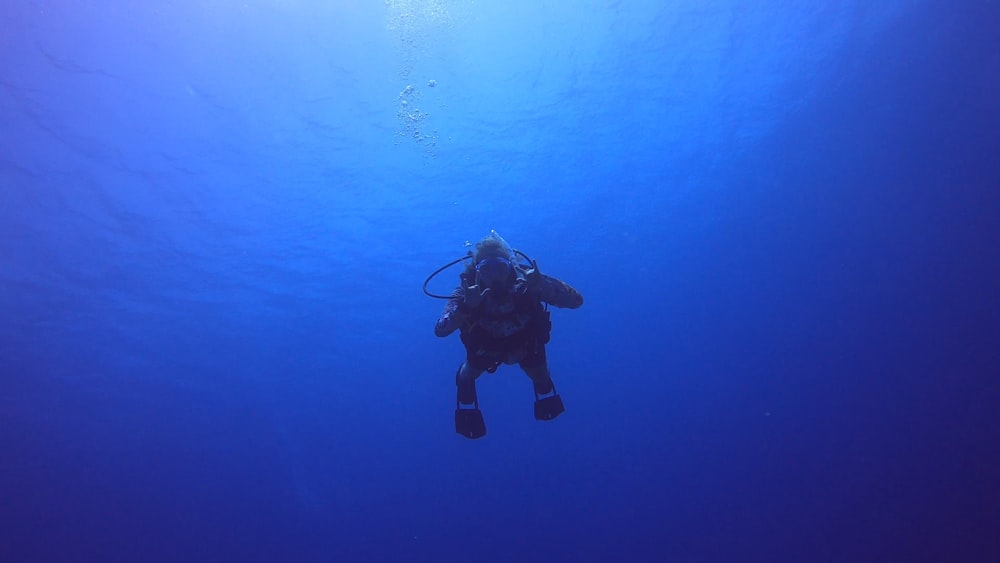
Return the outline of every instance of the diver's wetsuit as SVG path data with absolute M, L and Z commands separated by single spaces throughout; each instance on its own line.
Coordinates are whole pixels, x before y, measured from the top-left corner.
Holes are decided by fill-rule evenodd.
M 476 308 L 470 308 L 465 303 L 465 288 L 475 284 L 475 272 L 466 271 L 461 274 L 463 282 L 453 293 L 435 327 L 435 335 L 444 337 L 459 329 L 468 356 L 456 375 L 459 403 L 470 404 L 476 401 L 475 380 L 485 371 L 494 372 L 501 363 L 518 364 L 533 381 L 536 393 L 543 395 L 551 392 L 553 388 L 546 361 L 545 345 L 549 340 L 550 323 L 549 313 L 543 303 L 562 308 L 576 308 L 582 305 L 583 297 L 578 291 L 561 280 L 542 274 L 535 288 L 527 289 L 519 272 L 518 281 L 511 290 L 492 290 Z

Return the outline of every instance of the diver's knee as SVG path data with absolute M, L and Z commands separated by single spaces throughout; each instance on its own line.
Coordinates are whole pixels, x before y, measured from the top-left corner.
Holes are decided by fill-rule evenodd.
M 461 365 L 456 374 L 456 384 L 461 385 L 464 383 L 473 383 L 484 370 L 473 368 L 467 360 Z

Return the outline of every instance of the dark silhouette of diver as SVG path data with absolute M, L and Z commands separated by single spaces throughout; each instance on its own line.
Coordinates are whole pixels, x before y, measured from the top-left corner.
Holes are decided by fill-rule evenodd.
M 456 432 L 473 440 L 485 435 L 486 430 L 476 391 L 475 381 L 484 372 L 494 373 L 501 364 L 518 364 L 533 382 L 535 397 L 534 412 L 536 420 L 552 420 L 564 411 L 562 399 L 556 392 L 547 364 L 545 346 L 549 342 L 551 325 L 548 305 L 564 308 L 577 308 L 583 304 L 583 296 L 565 282 L 541 273 L 536 263 L 521 252 L 513 250 L 495 231 L 490 231 L 467 256 L 452 262 L 434 272 L 424 283 L 425 294 L 449 300 L 435 326 L 435 335 L 444 338 L 458 329 L 466 351 L 466 358 L 456 374 L 457 400 L 455 419 Z M 460 275 L 460 286 L 449 296 L 434 295 L 427 291 L 427 283 L 442 270 L 465 260 L 470 260 Z M 517 262 L 515 255 L 526 260 L 527 264 Z

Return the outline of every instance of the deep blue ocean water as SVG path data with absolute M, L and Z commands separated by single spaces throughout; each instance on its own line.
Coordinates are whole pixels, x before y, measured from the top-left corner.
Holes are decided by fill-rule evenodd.
M 72 2 L 17 0 L 0 9 L 0 562 L 212 561 L 1000 561 L 1000 234 L 1000 3 L 993 1 L 888 0 L 884 2 L 651 1 L 495 2 L 485 0 Z M 453 433 L 454 373 L 465 354 L 457 336 L 438 340 L 431 331 L 444 303 L 422 295 L 423 279 L 494 228 L 547 272 L 579 288 L 587 302 L 578 310 L 554 309 L 549 364 L 568 411 L 553 422 L 533 420 L 531 382 L 513 365 L 479 379 L 479 395 L 489 434 L 473 442 Z M 429 285 L 438 293 L 452 290 L 459 270 L 451 268 Z

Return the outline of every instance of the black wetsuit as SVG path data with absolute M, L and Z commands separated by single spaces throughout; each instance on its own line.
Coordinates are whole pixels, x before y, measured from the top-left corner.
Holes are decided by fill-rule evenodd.
M 551 325 L 546 304 L 563 308 L 577 308 L 583 304 L 583 296 L 568 284 L 556 278 L 542 274 L 535 288 L 528 289 L 521 278 L 517 277 L 509 290 L 491 290 L 477 307 L 471 308 L 465 304 L 465 288 L 474 284 L 474 272 L 463 272 L 461 285 L 453 293 L 435 327 L 435 334 L 441 338 L 459 329 L 467 352 L 467 360 L 474 368 L 493 372 L 502 363 L 520 363 L 523 368 L 530 368 L 545 363 L 545 346 L 548 342 Z

